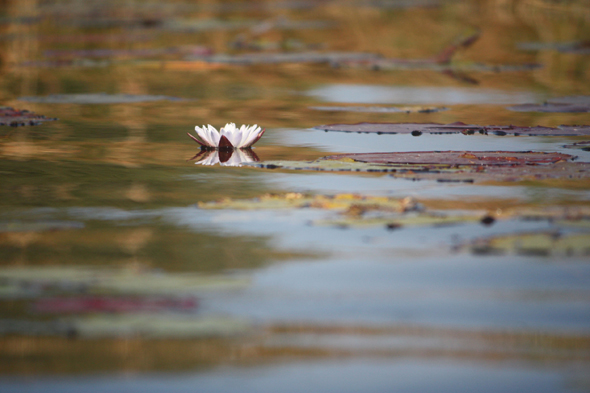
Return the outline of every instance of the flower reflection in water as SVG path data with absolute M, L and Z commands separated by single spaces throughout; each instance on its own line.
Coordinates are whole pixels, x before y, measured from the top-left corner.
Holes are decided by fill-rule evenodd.
M 236 149 L 202 150 L 196 155 L 189 160 L 196 160 L 195 164 L 204 165 L 212 165 L 219 164 L 223 166 L 242 166 L 242 163 L 255 162 L 261 161 L 251 148 L 244 149 Z

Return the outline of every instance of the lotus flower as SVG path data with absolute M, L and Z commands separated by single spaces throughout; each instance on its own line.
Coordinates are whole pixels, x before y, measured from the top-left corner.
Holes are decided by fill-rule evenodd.
M 197 126 L 195 128 L 198 138 L 188 133 L 189 137 L 201 145 L 201 148 L 209 150 L 218 149 L 242 149 L 249 148 L 263 136 L 265 130 L 256 125 L 251 126 L 243 125 L 238 129 L 234 123 L 227 123 L 219 132 L 213 127 L 209 125 L 201 127 Z
M 242 163 L 257 162 L 259 161 L 259 159 L 252 149 L 239 149 L 229 150 L 225 149 L 214 151 L 210 149 L 204 149 L 189 160 L 196 160 L 195 164 L 202 165 L 214 165 L 219 164 L 223 166 L 242 166 Z

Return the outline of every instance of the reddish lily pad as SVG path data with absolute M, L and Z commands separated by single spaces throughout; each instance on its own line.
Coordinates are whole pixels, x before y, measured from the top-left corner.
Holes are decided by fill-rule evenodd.
M 531 127 L 521 127 L 512 125 L 502 126 L 490 125 L 486 126 L 478 125 L 469 125 L 462 122 L 457 122 L 449 124 L 425 123 L 365 123 L 347 124 L 337 124 L 325 125 L 314 127 L 314 129 L 329 131 L 386 134 L 410 134 L 418 136 L 424 133 L 433 134 L 450 134 L 461 133 L 469 135 L 474 134 L 514 135 L 537 136 L 571 136 L 590 135 L 590 125 L 563 125 L 556 128 L 539 126 Z
M 508 110 L 523 112 L 537 112 L 560 113 L 590 112 L 590 96 L 570 96 L 547 100 L 545 103 L 539 104 L 524 104 L 507 107 Z
M 389 173 L 392 177 L 416 180 L 435 180 L 441 182 L 510 181 L 557 179 L 590 179 L 590 163 L 581 163 L 569 162 L 575 157 L 559 153 L 525 152 L 493 152 L 449 151 L 440 152 L 378 153 L 348 154 L 324 157 L 311 162 L 291 161 L 268 161 L 257 163 L 248 163 L 248 165 L 269 169 L 305 170 L 351 172 L 378 172 Z
M 335 160 L 350 159 L 361 162 L 380 164 L 431 164 L 454 165 L 496 166 L 503 165 L 526 165 L 549 164 L 571 160 L 574 156 L 559 153 L 531 152 L 533 151 L 521 152 L 493 151 L 443 151 L 439 152 L 367 153 L 346 154 L 323 157 L 327 160 Z
M 88 313 L 105 312 L 109 313 L 152 312 L 180 311 L 185 312 L 194 311 L 198 305 L 197 299 L 193 297 L 182 298 L 167 296 L 83 296 L 79 297 L 50 297 L 38 299 L 33 305 L 33 311 L 41 313 Z
M 33 112 L 26 110 L 22 110 L 14 109 L 10 107 L 0 107 L 0 125 L 4 126 L 5 125 L 14 126 L 12 127 L 31 125 L 31 126 L 38 125 L 44 122 L 49 121 L 54 121 L 58 118 L 48 118 L 42 115 L 38 115 Z
M 445 111 L 449 109 L 445 107 L 427 107 L 419 106 L 397 107 L 368 106 L 314 106 L 309 109 L 324 111 L 351 112 L 385 113 L 428 113 Z

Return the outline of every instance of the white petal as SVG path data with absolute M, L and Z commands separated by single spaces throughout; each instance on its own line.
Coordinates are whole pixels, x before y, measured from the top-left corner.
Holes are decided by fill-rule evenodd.
M 203 128 L 198 127 L 202 130 L 201 131 L 198 135 L 202 136 L 203 141 L 207 143 L 209 146 L 213 147 L 215 146 L 212 141 L 207 127 L 205 126 L 201 127 Z
M 228 123 L 223 129 L 223 134 L 230 142 L 234 147 L 239 147 L 240 140 L 241 138 L 241 133 L 236 127 L 234 123 Z
M 261 131 L 261 128 L 255 124 L 256 125 L 251 126 L 248 134 L 248 138 L 246 140 L 243 144 L 244 147 L 251 146 L 249 145 L 253 144 L 256 139 Z
M 198 126 L 195 126 L 195 130 L 201 141 L 205 143 L 207 145 L 211 144 L 210 143 L 207 138 L 207 135 L 205 129 Z
M 239 143 L 237 147 L 243 147 L 248 138 L 249 134 L 249 127 L 246 125 L 242 125 L 240 128 L 241 137 Z
M 212 141 L 212 146 L 217 147 L 219 146 L 219 142 L 221 137 L 220 133 L 213 127 L 210 125 L 208 125 L 208 129 L 210 137 L 211 143 Z

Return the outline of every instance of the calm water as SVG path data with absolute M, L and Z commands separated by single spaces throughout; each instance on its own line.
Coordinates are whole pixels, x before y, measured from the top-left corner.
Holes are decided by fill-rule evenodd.
M 589 209 L 590 185 L 587 181 L 452 183 L 398 179 L 382 174 L 312 172 L 194 164 L 199 147 L 185 135 L 197 125 L 258 124 L 268 131 L 253 149 L 260 160 L 313 160 L 330 154 L 446 150 L 546 151 L 577 155 L 579 162 L 590 162 L 590 152 L 563 146 L 590 138 L 441 135 L 378 135 L 322 132 L 311 127 L 330 123 L 391 122 L 541 125 L 590 124 L 590 113 L 509 112 L 506 106 L 590 93 L 590 55 L 560 49 L 562 44 L 590 41 L 590 9 L 585 2 L 519 1 L 293 1 L 158 1 L 8 0 L 0 3 L 0 104 L 59 119 L 32 127 L 0 127 L 0 390 L 4 392 L 153 391 L 256 392 L 429 392 L 553 392 L 590 390 L 590 273 L 587 216 L 578 221 L 502 219 L 490 225 L 468 220 L 453 226 L 407 226 L 391 231 L 383 225 L 350 226 L 320 224 L 339 217 L 339 211 L 313 208 L 202 209 L 198 203 L 256 198 L 268 193 L 349 194 L 413 199 L 451 214 L 493 214 L 536 207 Z M 393 69 L 310 62 L 316 52 L 427 61 L 397 64 Z M 411 113 L 381 113 L 315 110 L 311 107 L 353 105 L 411 107 Z M 433 57 L 458 39 L 479 33 L 478 41 L 455 52 L 450 67 L 432 63 Z M 239 56 L 255 52 L 262 64 L 242 65 L 210 62 L 217 53 Z M 507 239 L 505 253 L 482 253 L 472 246 L 479 239 Z M 525 253 L 522 235 L 534 232 L 548 236 Z M 300 54 L 295 62 L 275 63 L 279 53 Z M 416 109 L 434 107 L 446 110 L 423 113 Z M 564 246 L 570 234 L 582 239 Z

